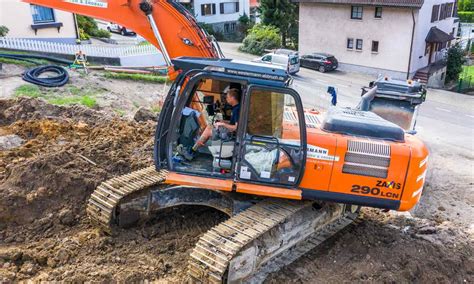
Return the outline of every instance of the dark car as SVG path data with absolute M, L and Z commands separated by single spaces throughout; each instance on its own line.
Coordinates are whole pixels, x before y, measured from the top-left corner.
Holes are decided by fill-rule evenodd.
M 334 70 L 338 68 L 338 62 L 336 58 L 332 55 L 324 53 L 311 53 L 313 54 L 309 54 L 301 56 L 300 61 L 300 66 L 303 67 L 314 69 L 319 70 L 317 71 L 324 72 Z

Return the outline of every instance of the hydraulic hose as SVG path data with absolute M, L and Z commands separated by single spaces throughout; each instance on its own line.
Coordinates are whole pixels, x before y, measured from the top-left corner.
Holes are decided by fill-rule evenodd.
M 57 87 L 65 85 L 69 79 L 69 75 L 67 71 L 62 67 L 54 65 L 44 65 L 46 66 L 41 66 L 30 69 L 26 71 L 23 75 L 23 80 L 38 85 L 46 87 Z M 57 73 L 59 75 L 52 77 L 47 77 L 41 78 L 40 75 L 46 72 Z

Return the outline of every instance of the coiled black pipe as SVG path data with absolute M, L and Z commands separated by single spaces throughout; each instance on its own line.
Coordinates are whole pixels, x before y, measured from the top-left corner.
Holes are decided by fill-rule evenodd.
M 69 75 L 67 71 L 62 67 L 54 65 L 44 65 L 46 66 L 41 66 L 30 69 L 26 71 L 23 75 L 23 80 L 38 85 L 46 87 L 57 87 L 65 85 L 69 79 Z M 48 72 L 59 74 L 57 76 L 40 78 L 40 74 Z

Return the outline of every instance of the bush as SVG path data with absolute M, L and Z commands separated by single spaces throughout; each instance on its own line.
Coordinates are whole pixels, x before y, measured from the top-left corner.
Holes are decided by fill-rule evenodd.
M 256 24 L 250 30 L 248 34 L 244 39 L 243 44 L 239 49 L 245 52 L 257 55 L 261 55 L 265 53 L 265 49 L 273 49 L 281 47 L 281 37 L 279 33 L 279 29 L 273 26 L 268 25 Z
M 215 37 L 218 41 L 223 39 L 223 35 L 221 31 L 217 30 L 216 32 L 211 24 L 209 24 L 202 22 L 198 22 L 198 25 L 204 30 L 205 30 L 208 35 L 211 35 Z
M 89 17 L 84 16 L 80 15 L 77 15 L 77 20 L 80 32 L 80 36 L 81 40 L 86 40 L 90 38 L 91 37 L 106 38 L 110 38 L 111 35 L 109 31 L 99 29 L 95 20 Z
M 458 45 L 460 44 L 457 44 L 449 48 L 447 56 L 447 68 L 445 82 L 448 83 L 457 80 L 459 77 L 459 75 L 462 71 L 462 66 L 464 63 L 464 50 Z
M 253 24 L 250 19 L 245 12 L 242 16 L 240 16 L 238 20 L 239 24 L 239 29 L 240 33 L 246 36 L 248 33 Z
M 465 23 L 473 23 L 474 21 L 474 12 L 470 11 L 466 11 L 462 12 L 460 11 L 459 10 L 458 15 L 460 19 L 460 22 Z
M 86 33 L 85 32 L 82 28 L 79 28 L 79 32 L 80 40 L 89 40 L 90 38 L 90 36 Z
M 0 37 L 5 37 L 9 31 L 9 29 L 5 26 L 0 26 Z
M 94 32 L 91 36 L 101 38 L 110 38 L 111 36 L 110 32 L 109 32 L 106 30 L 99 29 L 95 31 Z

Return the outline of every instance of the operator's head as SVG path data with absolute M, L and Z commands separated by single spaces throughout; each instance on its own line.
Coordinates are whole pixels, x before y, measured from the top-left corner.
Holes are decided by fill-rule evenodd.
M 233 88 L 227 91 L 226 100 L 229 105 L 234 106 L 240 103 L 241 95 L 240 90 Z

